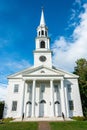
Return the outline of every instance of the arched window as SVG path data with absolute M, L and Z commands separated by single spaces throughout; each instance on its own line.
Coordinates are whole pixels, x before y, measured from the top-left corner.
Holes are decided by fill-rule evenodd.
M 44 31 L 42 30 L 41 34 L 44 35 Z
M 40 103 L 46 103 L 46 101 L 45 100 L 41 100 Z
M 55 104 L 60 104 L 60 102 L 59 101 L 55 101 Z
M 40 46 L 40 48 L 45 48 L 45 42 L 43 41 L 41 41 Z
M 39 37 L 40 35 L 40 30 L 39 32 Z
M 25 104 L 32 104 L 31 101 L 29 101 Z
M 45 36 L 47 36 L 47 31 L 45 31 Z

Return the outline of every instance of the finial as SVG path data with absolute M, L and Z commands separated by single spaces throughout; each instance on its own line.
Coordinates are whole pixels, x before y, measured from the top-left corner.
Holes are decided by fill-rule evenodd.
M 44 10 L 44 7 L 42 5 L 41 9 Z

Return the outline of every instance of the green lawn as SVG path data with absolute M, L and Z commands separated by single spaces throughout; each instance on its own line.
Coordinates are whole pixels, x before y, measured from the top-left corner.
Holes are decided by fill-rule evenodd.
M 10 123 L 0 124 L 0 130 L 38 130 L 38 123 L 34 122 L 14 122 Z
M 52 122 L 50 123 L 51 129 L 52 130 L 87 130 L 87 121 L 74 121 L 72 122 Z
M 71 122 L 50 122 L 51 130 L 87 130 L 87 121 L 73 121 Z M 38 130 L 38 122 L 14 122 L 10 123 L 0 124 L 0 130 Z

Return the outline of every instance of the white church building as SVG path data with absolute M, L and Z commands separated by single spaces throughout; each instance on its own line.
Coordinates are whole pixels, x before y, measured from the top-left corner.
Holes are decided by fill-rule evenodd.
M 48 35 L 48 29 L 45 23 L 44 14 L 43 10 L 42 10 L 40 22 L 40 24 L 37 28 L 37 36 L 35 40 L 35 50 L 33 51 L 34 57 L 34 64 L 32 67 L 28 68 L 16 73 L 9 76 L 8 77 L 8 86 L 7 91 L 8 89 L 7 97 L 5 103 L 4 116 L 5 118 L 10 117 L 17 118 L 21 118 L 24 113 L 24 118 L 36 118 L 43 117 L 41 118 L 48 117 L 61 117 L 63 112 L 66 118 L 76 116 L 83 116 L 80 95 L 79 91 L 78 80 L 79 76 L 73 74 L 60 69 L 55 68 L 52 64 L 52 50 L 50 50 L 50 39 Z

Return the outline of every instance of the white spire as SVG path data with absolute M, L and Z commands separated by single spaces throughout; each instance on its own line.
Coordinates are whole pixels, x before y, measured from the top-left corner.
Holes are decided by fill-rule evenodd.
M 45 26 L 46 24 L 45 23 L 44 14 L 43 7 L 42 10 L 40 23 L 40 26 Z

